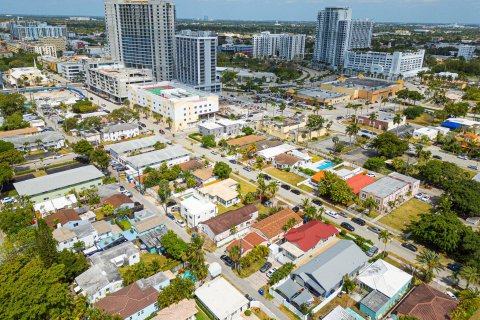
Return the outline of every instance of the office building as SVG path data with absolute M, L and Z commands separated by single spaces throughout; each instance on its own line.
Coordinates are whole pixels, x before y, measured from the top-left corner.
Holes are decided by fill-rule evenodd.
M 420 50 L 416 51 L 396 51 L 392 53 L 384 52 L 346 51 L 343 67 L 345 72 L 356 72 L 367 73 L 386 76 L 391 78 L 400 76 L 404 78 L 417 76 L 418 72 L 422 71 L 424 58 L 425 50 Z
M 67 29 L 65 25 L 59 25 L 53 26 L 49 25 L 45 22 L 33 21 L 11 21 L 10 24 L 10 32 L 12 40 L 37 40 L 41 38 L 65 38 L 67 35 Z
M 86 79 L 87 77 L 86 84 L 88 89 L 117 103 L 122 103 L 128 96 L 128 86 L 132 84 L 141 84 L 152 83 L 154 80 L 150 70 L 146 69 L 142 69 L 126 68 L 122 65 L 117 65 L 113 66 L 104 66 L 96 68 L 91 68 L 87 70 Z
M 475 46 L 467 45 L 460 45 L 459 48 L 457 56 L 459 57 L 463 57 L 464 59 L 468 61 L 473 59 L 476 48 Z
M 254 57 L 276 57 L 283 60 L 288 60 L 303 59 L 305 54 L 305 40 L 306 36 L 303 34 L 272 34 L 267 31 L 266 32 L 262 32 L 253 36 L 253 53 Z
M 216 80 L 217 53 L 218 39 L 215 33 L 204 31 L 194 32 L 190 30 L 182 30 L 176 37 L 176 52 L 177 56 L 176 67 L 176 79 L 181 82 L 185 83 L 192 86 L 196 89 L 212 92 L 219 92 L 221 89 L 221 83 Z
M 175 68 L 175 3 L 171 0 L 105 0 L 105 18 L 109 52 L 113 60 L 124 63 L 127 67 L 141 69 L 151 69 L 157 81 L 170 80 L 174 78 Z
M 334 67 L 343 66 L 343 60 L 346 51 L 350 49 L 366 48 L 370 46 L 373 26 L 373 22 L 368 20 L 352 20 L 352 12 L 350 8 L 344 8 L 328 7 L 318 13 L 318 21 L 316 35 L 316 39 L 314 51 L 314 60 L 319 63 Z
M 129 85 L 129 101 L 133 104 L 137 104 L 143 107 L 151 108 L 153 112 L 158 113 L 163 117 L 164 121 L 168 120 L 171 127 L 174 132 L 191 128 L 195 128 L 199 121 L 205 121 L 214 119 L 216 114 L 219 110 L 219 97 L 175 82 L 161 82 L 148 85 Z

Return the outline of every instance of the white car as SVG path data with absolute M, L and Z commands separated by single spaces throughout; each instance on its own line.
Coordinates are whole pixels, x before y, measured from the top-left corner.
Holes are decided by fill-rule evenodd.
M 131 192 L 125 190 L 121 192 L 123 193 L 121 194 L 125 194 L 124 195 L 130 198 L 133 196 Z
M 421 193 L 419 193 L 415 195 L 415 198 L 420 200 L 423 196 L 423 194 Z
M 56 155 L 52 158 L 57 159 L 64 157 L 66 155 L 62 154 L 57 154 L 59 155 Z
M 277 269 L 278 268 L 271 268 L 266 274 L 266 275 L 269 279 Z
M 180 227 L 185 228 L 186 226 L 186 224 L 183 220 L 177 219 L 176 222 Z
M 376 175 L 372 173 L 369 173 L 365 175 L 372 178 L 374 178 L 376 177 Z
M 15 198 L 11 197 L 6 197 L 2 199 L 1 198 L 1 202 L 4 206 L 6 204 L 15 203 L 17 200 Z
M 336 212 L 328 210 L 324 213 L 327 215 L 336 219 L 340 218 L 339 217 L 339 216 Z
M 428 202 L 430 200 L 430 196 L 425 194 L 425 196 L 424 194 L 421 198 L 421 201 L 426 202 Z
M 455 300 L 459 300 L 458 299 L 452 292 L 448 291 L 446 291 L 446 294 L 450 297 Z

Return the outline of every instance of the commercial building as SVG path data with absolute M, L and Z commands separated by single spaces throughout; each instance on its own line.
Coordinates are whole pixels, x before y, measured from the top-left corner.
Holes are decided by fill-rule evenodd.
M 247 54 L 245 55 L 253 54 L 253 45 L 237 44 L 224 44 L 219 47 L 220 51 L 234 54 L 238 53 Z
M 224 72 L 236 72 L 236 81 L 241 83 L 245 83 L 249 80 L 260 80 L 267 83 L 274 82 L 277 80 L 277 76 L 271 72 L 257 72 L 242 68 L 222 67 L 216 67 L 216 75 L 219 80 L 222 79 Z
M 235 136 L 241 133 L 243 128 L 246 126 L 246 122 L 241 120 L 220 119 L 213 122 L 206 122 L 198 124 L 199 132 L 203 135 L 213 135 L 218 138 L 225 136 Z
M 360 75 L 358 77 L 348 78 L 340 77 L 338 80 L 321 84 L 320 89 L 329 90 L 348 94 L 352 100 L 362 99 L 372 103 L 380 102 L 384 98 L 390 98 L 403 88 L 403 82 L 399 80 L 395 82 L 391 81 L 367 78 Z
M 3 140 L 13 143 L 16 150 L 27 152 L 39 150 L 58 149 L 62 149 L 65 145 L 65 138 L 61 133 L 52 131 L 46 131 L 33 135 L 19 135 L 8 137 L 3 138 Z
M 292 97 L 295 101 L 310 105 L 333 105 L 350 101 L 350 96 L 347 94 L 333 91 L 318 89 L 303 89 L 296 91 L 292 89 L 287 91 L 287 95 Z
M 317 22 L 316 41 L 314 51 L 314 61 L 333 67 L 343 66 L 344 62 L 344 56 L 346 52 L 351 49 L 366 48 L 370 47 L 373 26 L 373 22 L 368 20 L 352 20 L 352 12 L 350 8 L 328 7 L 318 13 Z
M 203 187 L 197 190 L 200 195 L 206 198 L 211 200 L 213 202 L 218 203 L 225 207 L 229 207 L 234 205 L 240 202 L 240 196 L 236 189 L 238 182 L 230 178 L 211 184 Z
M 464 59 L 468 61 L 473 59 L 475 57 L 475 53 L 476 47 L 471 45 L 460 45 L 459 48 L 457 56 L 459 57 L 463 57 Z
M 215 204 L 201 196 L 193 194 L 180 202 L 180 212 L 181 216 L 185 219 L 187 224 L 189 228 L 194 228 L 201 223 L 210 219 L 216 216 L 218 212 L 218 209 Z
M 208 93 L 174 82 L 162 82 L 151 85 L 130 85 L 128 98 L 131 103 L 150 108 L 153 112 L 161 114 L 165 120 L 171 119 L 171 127 L 174 132 L 195 127 L 198 122 L 210 120 L 215 118 L 215 114 L 219 111 L 219 100 L 218 96 Z
M 155 80 L 152 75 L 151 70 L 128 68 L 122 65 L 116 65 L 112 66 L 104 66 L 96 68 L 88 68 L 86 76 L 86 84 L 88 89 L 104 97 L 117 103 L 121 103 L 128 98 L 128 86 L 134 84 L 142 84 L 151 83 Z
M 415 129 L 412 135 L 413 139 L 421 139 L 425 137 L 429 139 L 430 140 L 435 140 L 439 134 L 445 135 L 446 134 L 450 131 L 448 128 L 440 127 L 420 127 L 422 128 Z
M 285 33 L 281 34 L 272 34 L 267 31 L 253 35 L 253 56 L 257 58 L 270 57 L 274 57 L 283 60 L 300 60 L 304 58 L 305 54 L 305 41 L 306 35 L 302 34 L 289 34 Z
M 140 134 L 138 125 L 131 123 L 122 123 L 116 124 L 106 126 L 101 129 L 102 137 L 102 141 L 116 141 L 131 138 L 136 136 Z
M 106 33 L 108 41 L 108 48 L 110 55 L 114 61 L 123 62 L 127 67 L 139 69 L 150 69 L 157 81 L 173 80 L 175 73 L 175 5 L 173 0 L 144 0 L 140 1 L 122 0 L 105 0 L 105 15 Z
M 65 51 L 66 49 L 66 42 L 64 37 L 43 37 L 38 39 L 35 43 L 38 44 L 46 46 L 52 46 L 56 48 L 56 51 Z
M 55 25 L 57 26 L 48 25 L 47 22 L 33 21 L 11 21 L 10 24 L 10 32 L 12 39 L 17 40 L 37 40 L 40 38 L 56 38 L 61 37 L 65 38 L 67 35 L 67 27 L 64 25 Z
M 203 31 L 182 30 L 176 37 L 176 79 L 181 82 L 185 83 L 194 87 L 195 89 L 212 92 L 217 92 L 221 91 L 221 83 L 217 81 L 216 74 L 218 37 L 213 32 Z
M 34 67 L 22 67 L 20 68 L 12 68 L 7 71 L 5 75 L 5 79 L 11 86 L 18 87 L 36 86 L 48 83 L 48 78 L 42 74 L 38 68 Z
M 137 155 L 122 158 L 121 162 L 124 163 L 132 169 L 136 171 L 141 174 L 145 168 L 149 167 L 154 168 L 158 168 L 165 162 L 169 167 L 175 165 L 186 162 L 186 161 L 190 160 L 191 153 L 180 146 L 174 145 L 163 149 Z
M 397 126 L 401 126 L 406 124 L 406 116 L 402 115 L 401 114 L 400 123 L 394 123 L 394 120 L 397 114 L 386 112 L 381 111 L 377 111 L 373 113 L 375 114 L 375 119 L 372 121 L 370 118 L 372 113 L 357 116 L 357 120 L 359 124 L 376 128 L 376 129 L 388 131 L 396 127 Z
M 106 148 L 110 153 L 111 157 L 118 161 L 121 161 L 121 158 L 128 157 L 128 153 L 136 153 L 140 152 L 142 153 L 154 150 L 154 145 L 158 142 L 167 143 L 166 139 L 159 135 L 155 135 L 147 137 L 108 145 L 107 144 Z
M 227 320 L 240 319 L 243 312 L 249 308 L 249 302 L 242 293 L 238 291 L 235 287 L 222 277 L 218 277 L 213 280 L 204 284 L 195 291 L 195 295 L 198 299 L 213 315 L 217 320 Z
M 91 188 L 100 186 L 102 183 L 103 174 L 95 167 L 90 165 L 43 176 L 15 183 L 14 186 L 20 196 L 28 196 L 33 203 L 54 199 L 62 196 L 74 189 L 78 192 Z
M 416 51 L 396 51 L 392 53 L 384 52 L 362 51 L 346 51 L 344 61 L 343 70 L 348 73 L 369 73 L 378 76 L 383 76 L 391 78 L 399 78 L 397 77 L 407 78 L 416 76 L 420 71 L 424 70 L 423 65 L 425 50 L 421 49 Z

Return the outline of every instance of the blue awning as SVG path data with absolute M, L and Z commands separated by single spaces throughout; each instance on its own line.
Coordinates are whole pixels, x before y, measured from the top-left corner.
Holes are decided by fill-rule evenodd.
M 455 130 L 456 129 L 463 126 L 463 124 L 455 122 L 447 121 L 446 121 L 442 123 L 441 126 L 451 129 Z

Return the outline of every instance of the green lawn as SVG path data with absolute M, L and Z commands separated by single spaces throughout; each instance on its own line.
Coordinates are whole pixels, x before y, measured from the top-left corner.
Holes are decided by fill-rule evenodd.
M 235 175 L 231 175 L 231 178 L 236 181 L 239 182 L 240 188 L 240 192 L 243 196 L 244 195 L 250 192 L 256 192 L 256 187 L 250 183 L 249 183 Z
M 429 213 L 432 207 L 430 204 L 420 201 L 416 199 L 411 199 L 384 217 L 379 220 L 379 222 L 391 227 L 394 229 L 401 231 L 404 231 L 407 226 L 412 222 L 418 220 L 418 215 L 425 213 Z
M 305 178 L 296 174 L 290 172 L 282 171 L 278 169 L 274 168 L 272 168 L 265 170 L 267 174 L 268 174 L 278 179 L 288 183 L 294 186 L 303 181 L 306 180 Z
M 196 320 L 210 320 L 210 319 L 204 312 L 200 310 L 199 312 L 195 314 L 195 316 Z
M 262 258 L 253 263 L 252 264 L 250 267 L 246 268 L 242 268 L 241 267 L 240 272 L 235 271 L 236 274 L 239 275 L 240 278 L 245 278 L 251 275 L 260 269 L 267 261 L 267 260 Z
M 310 154 L 308 155 L 312 157 L 312 162 L 314 163 L 320 161 L 325 159 L 323 158 L 322 157 L 312 153 L 308 153 Z

